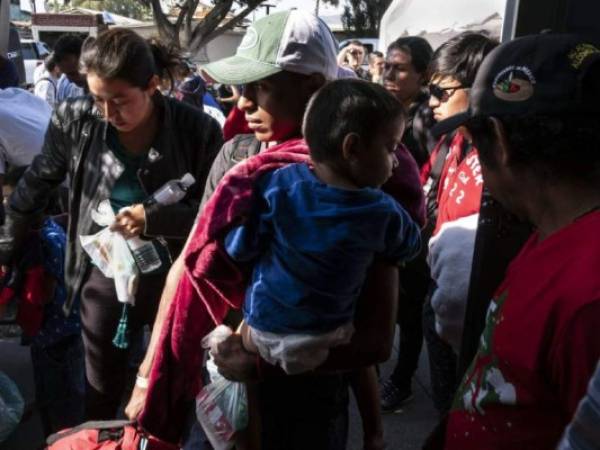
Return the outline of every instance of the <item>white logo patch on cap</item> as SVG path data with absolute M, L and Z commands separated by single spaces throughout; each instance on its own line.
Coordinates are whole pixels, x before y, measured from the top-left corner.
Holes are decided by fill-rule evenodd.
M 536 80 L 533 74 L 529 68 L 525 66 L 510 66 L 501 71 L 495 78 L 493 82 L 493 93 L 498 98 L 506 101 L 517 102 L 527 100 L 533 96 Z
M 253 27 L 249 27 L 247 31 L 241 42 L 238 47 L 238 50 L 246 50 L 251 48 L 255 46 L 258 42 L 258 33 Z

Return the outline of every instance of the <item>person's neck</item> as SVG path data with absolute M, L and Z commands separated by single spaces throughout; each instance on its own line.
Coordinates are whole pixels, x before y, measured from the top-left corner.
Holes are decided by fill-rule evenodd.
M 155 139 L 158 127 L 158 112 L 156 107 L 153 103 L 146 118 L 133 130 L 126 132 L 118 132 L 120 142 L 126 149 L 135 154 L 141 154 L 147 152 L 150 148 Z
M 322 182 L 328 185 L 336 188 L 354 190 L 359 189 L 359 187 L 350 179 L 342 175 L 340 170 L 337 170 L 328 164 L 312 161 L 315 176 Z
M 525 203 L 524 208 L 529 220 L 538 228 L 542 240 L 580 218 L 600 207 L 600 188 L 594 188 L 569 185 L 547 185 L 544 189 L 540 190 L 537 195 L 531 196 L 529 201 Z

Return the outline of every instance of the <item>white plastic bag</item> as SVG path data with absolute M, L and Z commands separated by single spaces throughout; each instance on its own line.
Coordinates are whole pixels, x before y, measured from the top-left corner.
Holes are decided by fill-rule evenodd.
M 202 339 L 202 347 L 210 349 L 210 359 L 206 362 L 211 382 L 202 389 L 196 398 L 196 414 L 199 422 L 203 428 L 214 450 L 227 450 L 232 448 L 234 433 L 247 427 L 248 423 L 248 411 L 246 387 L 244 383 L 234 382 L 228 380 L 218 373 L 217 368 L 212 359 L 212 354 L 216 354 L 216 345 L 223 341 L 232 334 L 232 330 L 227 326 L 221 325 Z
M 7 439 L 18 425 L 22 417 L 24 409 L 24 401 L 15 383 L 6 375 L 0 371 L 0 443 Z
M 139 273 L 137 266 L 125 239 L 120 233 L 111 231 L 109 227 L 115 221 L 115 215 L 108 200 L 104 200 L 99 204 L 98 209 L 91 212 L 92 219 L 99 225 L 107 227 L 94 235 L 80 236 L 81 245 L 88 254 L 93 262 L 106 277 L 114 279 L 117 296 L 120 302 L 134 305 Z

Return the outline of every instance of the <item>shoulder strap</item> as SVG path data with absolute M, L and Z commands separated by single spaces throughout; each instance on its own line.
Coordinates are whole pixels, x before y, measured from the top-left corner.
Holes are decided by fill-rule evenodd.
M 435 160 L 430 171 L 431 185 L 426 197 L 426 210 L 428 225 L 434 226 L 437 219 L 438 209 L 437 198 L 441 174 L 450 149 L 451 143 L 454 137 L 454 132 L 444 137 Z M 433 231 L 432 227 L 429 231 Z
M 55 81 L 48 77 L 42 77 L 36 82 L 34 86 L 36 86 L 42 81 L 47 81 L 52 86 L 54 93 L 55 98 L 56 98 L 57 92 L 57 87 Z

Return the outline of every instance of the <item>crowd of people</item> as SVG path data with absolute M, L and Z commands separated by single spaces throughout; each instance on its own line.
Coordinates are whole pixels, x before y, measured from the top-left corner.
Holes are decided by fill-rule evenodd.
M 7 60 L 0 60 L 0 75 L 7 74 L 0 89 L 0 181 L 5 195 L 0 233 L 0 262 L 5 267 L 0 316 L 9 300 L 20 297 L 20 323 L 30 344 L 38 402 L 46 435 L 88 420 L 108 420 L 125 415 L 157 438 L 185 449 L 210 448 L 196 416 L 195 397 L 207 380 L 202 338 L 222 323 L 234 330 L 210 355 L 223 377 L 247 386 L 249 419 L 247 430 L 235 434 L 236 449 L 343 449 L 347 447 L 349 395 L 354 395 L 362 419 L 364 449 L 402 448 L 402 443 L 387 443 L 381 414 L 397 411 L 413 398 L 413 380 L 425 340 L 428 352 L 432 396 L 439 424 L 423 444 L 426 449 L 599 449 L 600 343 L 600 241 L 595 237 L 600 221 L 600 48 L 579 36 L 549 33 L 527 36 L 501 44 L 484 32 L 464 32 L 435 49 L 421 36 L 401 36 L 383 52 L 368 52 L 360 41 L 351 41 L 341 50 L 326 23 L 310 13 L 294 10 L 271 14 L 251 24 L 234 56 L 197 67 L 156 40 L 145 40 L 133 31 L 115 27 L 93 38 L 63 35 L 36 74 L 32 93 L 16 87 Z M 501 275 L 503 279 L 492 296 L 478 350 L 465 374 L 459 373 L 457 363 L 465 337 L 465 319 L 477 250 L 478 225 L 486 222 L 484 192 L 531 229 L 531 235 Z M 109 229 L 131 241 L 141 237 L 157 257 L 151 270 L 143 270 L 127 288 L 136 301 L 124 304 L 115 283 L 84 251 L 80 238 L 101 231 L 93 213 L 107 199 L 115 217 Z M 174 204 L 148 200 L 162 186 L 187 174 L 196 181 Z M 380 379 L 377 366 L 392 358 L 395 366 L 389 378 Z M 396 326 L 399 330 L 399 353 L 391 355 Z

